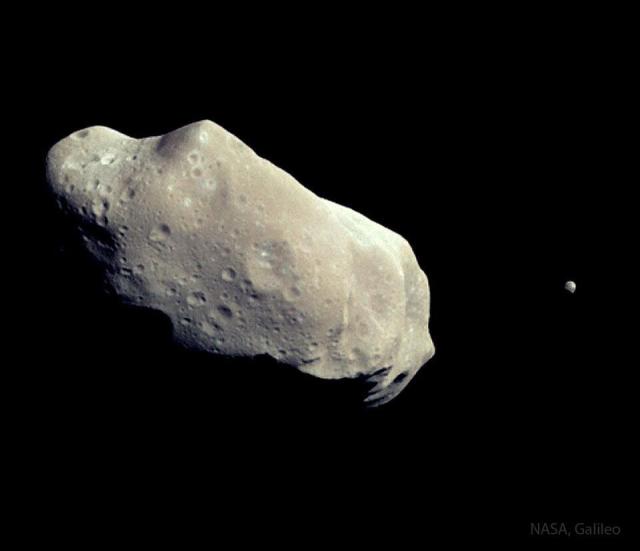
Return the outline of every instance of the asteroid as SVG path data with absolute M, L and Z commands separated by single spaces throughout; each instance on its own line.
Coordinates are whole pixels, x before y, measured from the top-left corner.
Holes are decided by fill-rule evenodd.
M 567 281 L 564 286 L 565 290 L 573 294 L 576 290 L 576 286 L 575 282 L 571 281 Z
M 429 283 L 406 239 L 353 210 L 317 196 L 217 124 L 204 119 L 161 136 L 135 139 L 104 126 L 94 126 L 75 132 L 52 146 L 46 158 L 47 181 L 59 206 L 104 276 L 105 289 L 124 303 L 161 311 L 172 321 L 174 339 L 180 346 L 217 355 L 250 357 L 266 354 L 287 365 L 321 379 L 363 379 L 368 389 L 363 403 L 372 407 L 387 402 L 402 390 L 435 352 L 428 328 L 430 301 Z

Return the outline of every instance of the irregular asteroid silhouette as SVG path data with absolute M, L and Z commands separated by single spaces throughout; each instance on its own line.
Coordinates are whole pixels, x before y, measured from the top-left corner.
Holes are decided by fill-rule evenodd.
M 72 218 L 88 252 L 98 263 L 110 290 L 123 302 L 161 311 L 170 318 L 176 343 L 188 348 L 228 356 L 254 356 L 266 354 L 305 373 L 324 379 L 365 379 L 371 386 L 365 399 L 366 405 L 380 405 L 396 396 L 435 352 L 428 329 L 430 298 L 428 282 L 405 238 L 348 208 L 320 198 L 216 124 L 205 119 L 159 137 L 135 139 L 100 125 L 77 131 L 54 145 L 47 155 L 47 180 L 61 209 Z

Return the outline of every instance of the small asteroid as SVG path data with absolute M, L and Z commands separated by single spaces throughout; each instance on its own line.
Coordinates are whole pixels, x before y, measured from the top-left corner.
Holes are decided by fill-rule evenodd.
M 564 286 L 565 290 L 573 294 L 576 290 L 576 283 L 573 281 L 567 281 Z

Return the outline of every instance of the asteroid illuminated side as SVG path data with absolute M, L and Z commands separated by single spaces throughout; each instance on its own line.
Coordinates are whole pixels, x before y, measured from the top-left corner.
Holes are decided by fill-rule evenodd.
M 238 139 L 213 122 L 201 120 L 160 137 L 135 139 L 98 125 L 74 133 L 54 145 L 47 156 L 47 178 L 61 208 L 73 218 L 88 251 L 96 259 L 110 288 L 122 301 L 163 312 L 172 320 L 174 339 L 184 347 L 230 356 L 251 356 L 267 354 L 306 373 L 324 379 L 363 378 L 372 384 L 365 401 L 370 405 L 382 404 L 397 395 L 435 351 L 428 329 L 430 298 L 428 281 L 406 239 L 350 209 L 318 197 L 285 172 L 259 156 Z

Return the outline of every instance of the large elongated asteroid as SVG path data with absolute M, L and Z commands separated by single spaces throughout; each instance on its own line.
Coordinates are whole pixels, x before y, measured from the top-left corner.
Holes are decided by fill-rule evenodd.
M 428 329 L 430 297 L 427 279 L 406 239 L 350 209 L 319 197 L 216 124 L 205 119 L 159 137 L 135 139 L 103 126 L 95 126 L 73 133 L 53 146 L 47 156 L 47 180 L 65 213 L 71 213 L 88 249 L 104 272 L 112 292 L 126 302 L 162 311 L 172 320 L 176 342 L 193 349 L 234 356 L 269 355 L 304 372 L 323 379 L 364 378 L 372 384 L 364 402 L 378 406 L 397 395 L 435 351 Z

